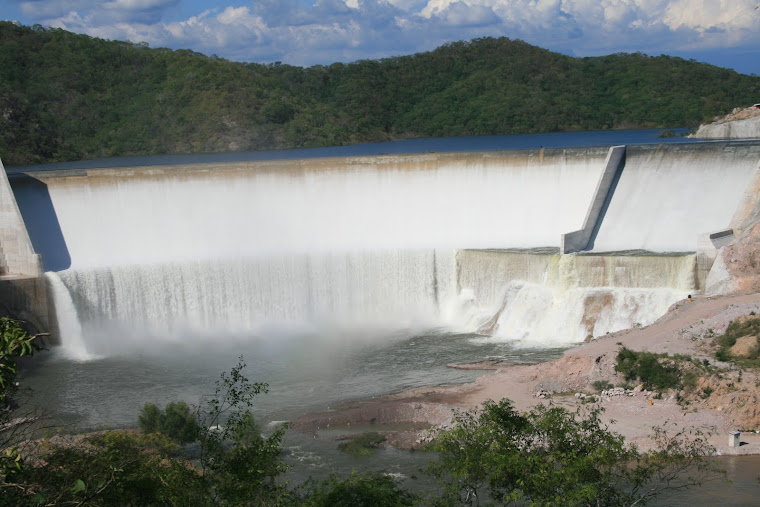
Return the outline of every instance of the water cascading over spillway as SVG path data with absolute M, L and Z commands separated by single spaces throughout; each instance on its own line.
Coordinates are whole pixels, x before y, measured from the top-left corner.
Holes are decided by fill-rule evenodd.
M 512 341 L 521 340 L 551 344 L 578 342 L 619 330 L 651 323 L 663 314 L 673 302 L 683 298 L 695 285 L 695 255 L 566 255 L 537 251 L 531 252 L 465 250 L 457 254 L 458 288 L 472 300 L 472 323 L 483 334 Z
M 575 149 L 395 156 L 109 169 L 53 174 L 35 174 L 32 183 L 20 181 L 13 186 L 33 242 L 45 262 L 64 344 L 76 344 L 80 351 L 106 354 L 142 340 L 181 340 L 188 335 L 251 334 L 274 327 L 332 327 L 394 330 L 439 328 L 536 343 L 567 343 L 655 320 L 673 303 L 694 289 L 694 255 L 558 255 L 559 236 L 581 227 L 604 165 L 607 148 Z

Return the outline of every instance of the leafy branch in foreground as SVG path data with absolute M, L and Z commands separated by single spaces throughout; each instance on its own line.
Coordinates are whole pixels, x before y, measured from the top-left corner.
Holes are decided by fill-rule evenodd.
M 726 476 L 712 461 L 704 459 L 715 452 L 700 432 L 671 434 L 664 428 L 654 428 L 655 450 L 641 454 L 634 445 L 627 445 L 622 436 L 611 431 L 600 419 L 601 411 L 598 407 L 585 412 L 570 412 L 563 408 L 541 405 L 524 414 L 517 412 L 508 399 L 496 403 L 488 400 L 481 411 L 456 413 L 454 427 L 439 433 L 436 444 L 439 455 L 438 460 L 430 464 L 427 471 L 442 484 L 445 502 L 450 504 L 479 505 L 482 496 L 503 504 L 556 505 L 643 505 L 664 491 L 684 489 Z
M 216 383 L 215 393 L 196 409 L 196 417 L 201 454 L 200 459 L 201 473 L 209 479 L 215 501 L 233 505 L 250 504 L 262 505 L 270 503 L 284 493 L 285 486 L 276 482 L 276 478 L 287 470 L 287 466 L 281 461 L 282 440 L 289 425 L 283 424 L 265 439 L 250 410 L 256 395 L 267 392 L 268 383 L 253 383 L 243 374 L 246 364 L 241 356 L 237 365 L 228 374 L 224 372 Z
M 29 334 L 22 329 L 19 322 L 3 316 L 0 320 L 0 410 L 9 409 L 12 404 L 12 396 L 16 391 L 17 362 L 18 357 L 30 356 L 41 348 L 34 341 L 36 337 Z
M 214 393 L 193 411 L 183 402 L 170 403 L 163 411 L 151 404 L 146 404 L 138 420 L 144 435 L 130 430 L 114 431 L 35 441 L 28 466 L 19 466 L 15 475 L 6 474 L 1 482 L 0 505 L 196 505 L 266 505 L 283 504 L 289 496 L 285 486 L 275 481 L 287 468 L 282 462 L 282 440 L 287 426 L 278 427 L 269 437 L 264 437 L 250 410 L 255 396 L 267 390 L 267 384 L 250 382 L 242 372 L 246 366 L 241 356 L 238 364 L 228 373 L 223 373 Z
M 4 490 L 22 470 L 23 464 L 23 457 L 17 445 L 28 437 L 27 430 L 36 417 L 29 417 L 29 413 L 21 417 L 14 411 L 19 407 L 15 398 L 18 392 L 17 375 L 17 358 L 29 356 L 42 348 L 34 341 L 36 337 L 23 330 L 19 322 L 3 316 L 0 320 L 0 491 Z

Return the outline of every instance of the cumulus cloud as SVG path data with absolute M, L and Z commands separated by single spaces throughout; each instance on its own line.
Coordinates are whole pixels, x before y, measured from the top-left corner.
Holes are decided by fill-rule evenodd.
M 234 59 L 250 61 L 280 61 L 300 65 L 404 54 L 432 49 L 444 42 L 487 36 L 508 36 L 551 49 L 581 56 L 626 51 L 642 51 L 652 54 L 685 52 L 723 48 L 757 48 L 760 44 L 760 10 L 754 10 L 757 0 L 254 0 L 220 0 L 216 3 L 192 0 L 28 0 L 17 3 L 30 21 L 102 37 L 147 42 L 154 46 L 185 47 Z
M 91 0 L 35 0 L 20 2 L 21 10 L 27 16 L 40 22 L 54 26 L 63 23 L 65 19 L 75 16 L 82 20 L 87 20 L 88 26 L 96 28 L 115 23 L 124 22 L 139 22 L 148 23 L 155 22 L 165 12 L 170 8 L 177 5 L 182 0 L 112 0 L 104 2 Z
M 468 5 L 463 1 L 458 1 L 448 5 L 444 10 L 436 11 L 435 15 L 446 25 L 453 27 L 464 27 L 485 26 L 498 23 L 500 19 L 496 14 L 491 7 L 482 5 Z
M 146 10 L 160 8 L 176 4 L 180 0 L 111 0 L 113 1 L 104 2 L 103 6 L 108 9 L 137 10 Z

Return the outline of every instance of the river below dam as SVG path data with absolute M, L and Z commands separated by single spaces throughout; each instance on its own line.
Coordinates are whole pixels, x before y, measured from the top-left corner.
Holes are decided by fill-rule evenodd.
M 60 348 L 40 353 L 34 360 L 25 364 L 22 376 L 25 385 L 34 390 L 34 402 L 52 416 L 56 423 L 77 431 L 110 428 L 134 427 L 140 410 L 145 402 L 161 405 L 179 400 L 198 405 L 203 395 L 212 394 L 220 373 L 236 365 L 240 354 L 248 365 L 245 371 L 250 380 L 269 383 L 269 393 L 258 395 L 253 409 L 258 421 L 268 427 L 309 412 L 323 411 L 343 403 L 415 387 L 468 382 L 489 372 L 447 368 L 447 364 L 495 359 L 503 364 L 546 361 L 560 357 L 565 347 L 532 347 L 509 342 L 488 340 L 478 335 L 430 331 L 409 336 L 401 332 L 392 335 L 341 333 L 318 336 L 311 334 L 273 334 L 269 336 L 226 336 L 189 338 L 182 344 L 156 343 L 149 347 L 108 357 L 72 360 Z M 289 429 L 284 442 L 285 460 L 292 468 L 286 478 L 296 485 L 311 477 L 323 479 L 332 473 L 347 475 L 354 469 L 390 472 L 406 488 L 416 491 L 435 491 L 435 484 L 421 471 L 435 454 L 405 451 L 389 447 L 378 450 L 371 457 L 355 457 L 338 450 L 334 437 L 342 434 L 408 428 L 403 425 L 364 425 L 319 430 L 318 438 Z M 751 505 L 757 499 L 760 456 L 720 457 L 732 483 L 718 482 L 683 492 L 665 494 L 655 505 Z
M 135 427 L 140 409 L 147 401 L 161 406 L 179 399 L 196 406 L 203 395 L 214 394 L 214 383 L 222 372 L 229 371 L 242 355 L 247 365 L 245 372 L 251 381 L 269 383 L 269 393 L 257 396 L 253 410 L 258 421 L 265 427 L 312 412 L 328 410 L 342 403 L 417 387 L 468 382 L 488 372 L 448 368 L 447 364 L 477 361 L 488 359 L 506 363 L 540 362 L 558 358 L 565 348 L 527 346 L 506 342 L 484 340 L 482 336 L 431 330 L 419 333 L 339 332 L 313 334 L 272 332 L 258 336 L 228 335 L 185 337 L 182 343 L 157 342 L 105 357 L 92 357 L 86 361 L 69 359 L 62 348 L 44 352 L 27 365 L 23 373 L 24 384 L 34 391 L 34 401 L 63 426 L 78 430 Z M 350 473 L 352 469 L 365 467 L 392 472 L 409 479 L 428 458 L 425 453 L 411 453 L 390 448 L 380 451 L 372 459 L 357 458 L 338 451 L 330 428 L 317 439 L 290 429 L 285 444 L 293 477 L 298 483 L 311 475 L 324 476 L 332 472 Z M 369 428 L 354 428 L 336 430 L 340 432 L 354 432 Z M 372 426 L 373 431 L 394 428 Z

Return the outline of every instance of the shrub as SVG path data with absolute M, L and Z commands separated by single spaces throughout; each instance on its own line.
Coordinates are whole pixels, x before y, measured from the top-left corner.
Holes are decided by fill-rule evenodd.
M 143 408 L 141 413 L 138 418 L 138 425 L 144 433 L 160 433 L 178 442 L 183 443 L 191 442 L 197 437 L 198 427 L 194 416 L 191 412 L 189 406 L 183 401 L 168 403 L 163 413 L 156 405 L 150 403 L 146 403 Z
M 681 371 L 676 361 L 669 359 L 667 355 L 660 355 L 648 352 L 638 352 L 622 347 L 617 356 L 616 371 L 622 373 L 626 381 L 641 381 L 646 389 L 655 390 L 677 389 L 681 387 L 680 377 Z
M 720 361 L 729 362 L 733 362 L 743 366 L 757 367 L 760 366 L 760 318 L 746 318 L 735 320 L 729 324 L 724 334 L 715 338 L 713 344 L 718 347 L 715 353 L 715 357 Z M 756 346 L 751 348 L 746 356 L 742 357 L 733 357 L 729 351 L 736 343 L 738 339 L 745 336 L 756 336 L 758 341 Z
M 159 431 L 160 419 L 162 414 L 160 409 L 154 404 L 150 403 L 146 403 L 143 408 L 141 413 L 138 417 L 138 425 L 143 433 L 154 433 Z
M 11 489 L 0 494 L 0 505 L 200 505 L 204 494 L 203 478 L 182 459 L 173 459 L 176 445 L 163 435 L 156 433 L 146 435 L 127 432 L 106 432 L 85 437 L 81 443 L 50 444 L 43 461 L 32 463 L 24 469 L 20 479 L 27 485 L 26 491 Z
M 384 506 L 389 507 L 418 505 L 418 498 L 413 494 L 399 488 L 391 476 L 381 473 L 366 472 L 361 474 L 355 471 L 348 477 L 342 478 L 335 475 L 320 483 L 311 481 L 306 484 L 307 493 L 302 505 L 313 507 L 367 507 Z
M 430 464 L 427 471 L 441 483 L 447 505 L 479 505 L 483 491 L 498 505 L 639 505 L 645 504 L 666 489 L 678 490 L 723 475 L 714 461 L 703 459 L 715 452 L 701 433 L 688 434 L 684 432 L 670 434 L 663 428 L 654 428 L 655 449 L 642 455 L 634 446 L 626 444 L 622 436 L 609 430 L 600 417 L 601 409 L 571 412 L 563 408 L 539 405 L 524 415 L 516 411 L 509 400 L 505 399 L 498 403 L 487 401 L 481 411 L 455 414 L 455 426 L 440 432 L 437 440 L 438 460 Z
M 592 385 L 594 389 L 600 392 L 612 388 L 613 386 L 611 383 L 605 380 L 596 380 L 598 381 L 594 381 Z

